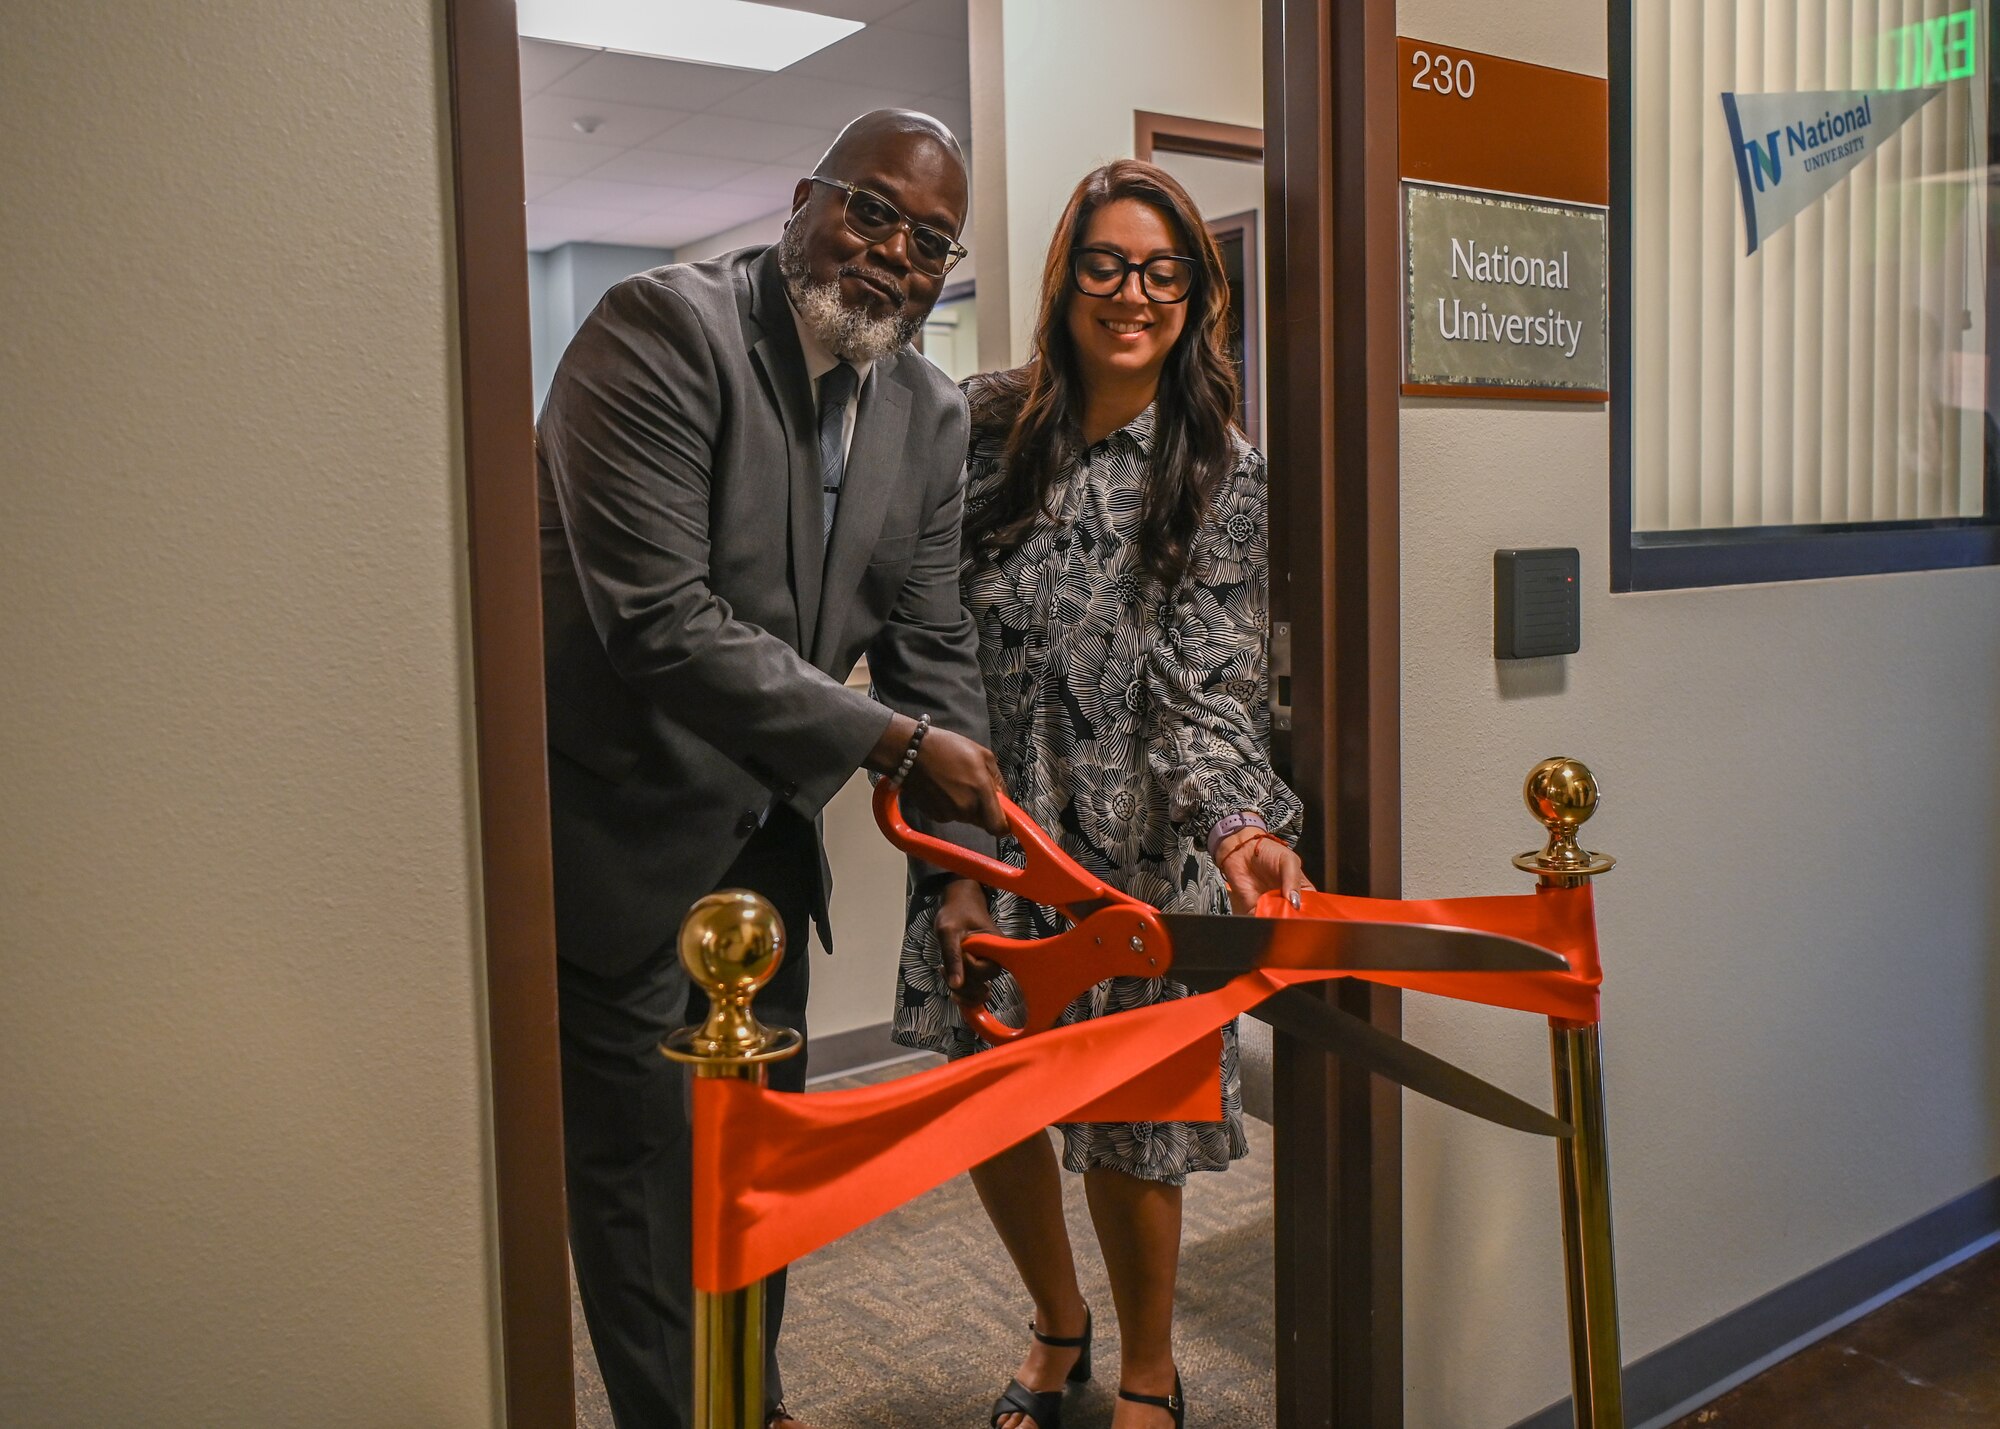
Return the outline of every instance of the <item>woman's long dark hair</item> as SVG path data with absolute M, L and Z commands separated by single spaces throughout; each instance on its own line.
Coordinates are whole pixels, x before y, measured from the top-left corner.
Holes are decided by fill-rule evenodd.
M 1145 481 L 1138 545 L 1143 570 L 1169 588 L 1178 583 L 1210 497 L 1234 464 L 1231 439 L 1239 382 L 1227 350 L 1228 294 L 1219 250 L 1184 187 L 1163 169 L 1137 160 L 1117 160 L 1092 172 L 1077 185 L 1047 251 L 1031 359 L 1023 367 L 977 377 L 968 385 L 974 441 L 992 441 L 1004 432 L 1005 484 L 967 520 L 967 550 L 973 561 L 990 561 L 1019 545 L 1042 515 L 1055 478 L 1082 452 L 1083 380 L 1066 317 L 1074 297 L 1070 259 L 1098 208 L 1117 199 L 1133 199 L 1155 210 L 1167 223 L 1181 252 L 1198 259 L 1198 272 L 1187 302 L 1189 319 L 1163 367 L 1156 402 L 1151 461 Z

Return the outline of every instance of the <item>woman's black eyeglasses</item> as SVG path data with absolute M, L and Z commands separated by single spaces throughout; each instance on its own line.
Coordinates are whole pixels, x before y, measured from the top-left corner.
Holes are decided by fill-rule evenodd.
M 1163 304 L 1179 304 L 1190 296 L 1197 273 L 1196 259 L 1165 254 L 1134 263 L 1116 250 L 1098 247 L 1080 247 L 1072 250 L 1071 262 L 1073 282 L 1078 291 L 1088 296 L 1103 298 L 1115 297 L 1123 288 L 1128 275 L 1136 271 L 1140 276 L 1140 285 L 1146 299 Z
M 886 242 L 901 230 L 910 233 L 908 250 L 912 266 L 929 275 L 942 277 L 965 256 L 968 250 L 940 229 L 908 219 L 895 205 L 871 190 L 815 174 L 810 180 L 845 191 L 844 223 L 850 232 L 872 244 Z

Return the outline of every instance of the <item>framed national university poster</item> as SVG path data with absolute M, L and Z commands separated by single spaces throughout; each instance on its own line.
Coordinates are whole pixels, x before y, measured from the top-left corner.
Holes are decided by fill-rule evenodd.
M 1615 15 L 1613 41 L 1613 586 L 1640 589 L 1985 563 L 2000 559 L 1993 398 L 1993 235 L 1988 213 L 1993 42 L 1989 4 L 1934 0 L 1632 0 Z

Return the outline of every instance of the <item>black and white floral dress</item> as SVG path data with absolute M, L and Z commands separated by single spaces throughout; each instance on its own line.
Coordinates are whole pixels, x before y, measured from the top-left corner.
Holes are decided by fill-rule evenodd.
M 1253 809 L 1288 838 L 1298 830 L 1301 805 L 1270 767 L 1266 668 L 1268 530 L 1265 463 L 1260 453 L 1237 438 L 1235 467 L 1214 493 L 1181 581 L 1171 593 L 1143 574 L 1137 541 L 1155 415 L 1151 409 L 1090 448 L 1052 486 L 1051 516 L 997 563 L 968 563 L 962 593 L 976 622 L 995 750 L 1008 792 L 1076 861 L 1114 886 L 1168 911 L 1227 913 L 1226 887 L 1206 848 L 1208 832 L 1224 814 Z M 1223 1034 L 1223 1122 L 1063 1125 L 1064 1164 L 1074 1172 L 1106 1166 L 1148 1180 L 1182 1184 L 1191 1170 L 1219 1170 L 1246 1153 L 1234 1025 Z M 957 1058 L 981 1049 L 943 985 L 934 892 L 914 899 L 901 959 L 895 1041 Z M 1190 995 L 1174 981 L 1117 977 L 1076 998 L 1061 1018 L 1064 1024 Z M 1023 939 L 1050 936 L 1068 925 L 1055 911 L 996 891 L 992 912 L 1003 935 Z M 995 497 L 1004 474 L 999 458 L 1004 434 L 976 434 L 967 464 L 967 513 Z M 1021 1019 L 1018 991 L 1004 975 L 990 988 L 989 1003 L 1007 1022 Z M 1019 864 L 1020 848 L 1003 838 L 1001 856 Z

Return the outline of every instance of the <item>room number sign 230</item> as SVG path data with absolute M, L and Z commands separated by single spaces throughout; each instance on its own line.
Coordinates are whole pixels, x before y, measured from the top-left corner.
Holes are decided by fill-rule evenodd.
M 1473 96 L 1476 82 L 1475 69 L 1470 59 L 1431 54 L 1419 48 L 1411 56 L 1415 71 L 1411 85 L 1412 89 L 1433 91 L 1439 94 L 1467 99 Z

